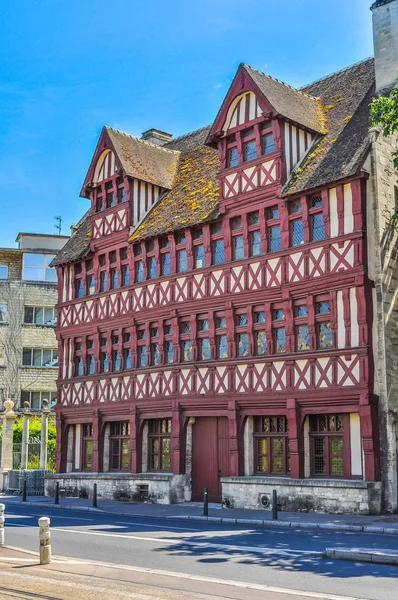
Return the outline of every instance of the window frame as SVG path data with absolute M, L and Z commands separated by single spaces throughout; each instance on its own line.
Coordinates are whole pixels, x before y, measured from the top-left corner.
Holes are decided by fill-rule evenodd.
M 254 461 L 254 474 L 260 476 L 267 476 L 290 477 L 290 471 L 289 440 L 288 419 L 285 415 L 268 415 L 264 416 L 254 416 L 253 429 Z M 274 450 L 272 440 L 276 439 L 280 440 L 282 449 L 282 463 L 283 467 L 282 471 L 274 471 Z M 267 472 L 259 469 L 259 461 L 260 457 L 266 457 L 268 468 Z M 267 444 L 267 453 L 259 453 L 259 441 L 266 440 Z M 284 431 L 279 431 L 279 423 L 283 419 Z M 268 431 L 265 431 L 264 423 L 267 419 L 269 423 Z M 276 422 L 276 431 L 271 431 L 273 422 Z M 259 426 L 261 419 L 261 427 Z
M 171 461 L 172 457 L 171 446 L 172 422 L 171 418 L 166 418 L 162 419 L 150 419 L 147 421 L 148 425 L 148 460 L 147 464 L 148 472 L 171 472 L 172 468 Z M 168 440 L 169 448 L 169 452 L 164 452 L 163 445 L 163 440 Z M 168 468 L 164 468 L 164 456 L 169 456 L 168 464 Z M 157 453 L 158 469 L 156 467 L 153 459 Z M 158 448 L 157 452 L 154 447 L 156 442 L 158 442 Z M 163 431 L 163 424 L 164 422 L 166 431 Z

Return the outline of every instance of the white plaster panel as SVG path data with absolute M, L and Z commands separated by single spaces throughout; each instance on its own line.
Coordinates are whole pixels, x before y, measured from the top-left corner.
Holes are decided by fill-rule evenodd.
M 351 184 L 345 184 L 344 187 L 344 234 L 352 233 L 354 229 L 354 222 L 352 200 L 352 189 Z
M 356 348 L 359 344 L 359 334 L 358 313 L 356 293 L 356 289 L 351 287 L 350 292 L 350 308 L 351 330 L 351 346 Z
M 354 476 L 362 476 L 363 473 L 362 462 L 361 435 L 360 426 L 360 419 L 358 414 L 352 413 L 350 416 L 350 435 L 351 457 L 351 474 Z
M 75 469 L 80 469 L 80 461 L 81 439 L 81 425 L 76 423 L 75 428 L 75 453 L 74 451 L 75 456 L 74 465 Z
M 329 192 L 329 203 L 330 225 L 330 237 L 338 237 L 338 218 L 337 201 L 337 197 L 336 188 L 332 188 Z
M 340 289 L 337 293 L 337 320 L 338 348 L 345 348 L 345 339 L 346 331 L 344 319 L 343 293 Z

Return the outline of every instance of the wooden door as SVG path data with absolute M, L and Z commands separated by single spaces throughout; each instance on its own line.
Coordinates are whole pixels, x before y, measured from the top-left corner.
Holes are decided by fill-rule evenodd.
M 192 501 L 203 501 L 203 496 L 204 488 L 208 487 L 209 495 L 209 501 L 214 502 L 221 502 L 221 490 L 220 477 L 229 475 L 229 453 L 228 418 L 207 417 L 205 418 L 197 418 L 193 426 L 192 449 Z

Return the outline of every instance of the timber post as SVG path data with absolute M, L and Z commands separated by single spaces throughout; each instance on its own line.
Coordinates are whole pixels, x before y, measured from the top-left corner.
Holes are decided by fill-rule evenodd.
M 51 543 L 50 522 L 50 518 L 46 517 L 42 517 L 38 519 L 39 530 L 40 552 L 40 565 L 50 564 L 52 558 L 51 553 Z

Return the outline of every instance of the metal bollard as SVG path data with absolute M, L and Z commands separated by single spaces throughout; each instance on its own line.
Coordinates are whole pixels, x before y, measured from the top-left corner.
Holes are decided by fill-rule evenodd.
M 27 500 L 27 482 L 26 477 L 25 475 L 23 482 L 22 500 L 22 502 L 26 502 Z
M 4 514 L 5 510 L 5 506 L 4 504 L 0 504 L 0 547 L 4 545 L 5 541 L 5 530 L 4 528 L 5 518 Z
M 43 565 L 51 563 L 52 558 L 51 553 L 51 545 L 50 522 L 50 518 L 46 517 L 41 517 L 38 521 L 39 528 L 40 550 L 40 564 Z
M 59 483 L 57 480 L 56 484 L 55 493 L 55 497 L 54 502 L 55 504 L 59 504 Z
M 204 488 L 204 492 L 203 509 L 203 516 L 208 516 L 208 488 Z
M 273 490 L 272 499 L 272 519 L 274 520 L 278 520 L 278 510 L 277 495 L 277 491 L 275 490 Z
M 97 483 L 94 483 L 93 488 L 93 495 L 92 506 L 95 508 L 97 508 Z

